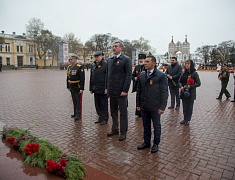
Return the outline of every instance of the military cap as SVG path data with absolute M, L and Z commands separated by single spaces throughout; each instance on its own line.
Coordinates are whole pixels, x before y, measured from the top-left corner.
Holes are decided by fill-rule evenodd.
M 102 55 L 103 57 L 103 53 L 100 51 L 96 51 L 94 54 L 94 56 L 98 56 Z
M 138 59 L 146 59 L 146 54 L 142 52 L 141 51 L 138 55 Z
M 69 53 L 69 59 L 71 59 L 75 58 L 79 59 L 79 58 L 76 54 L 72 53 Z

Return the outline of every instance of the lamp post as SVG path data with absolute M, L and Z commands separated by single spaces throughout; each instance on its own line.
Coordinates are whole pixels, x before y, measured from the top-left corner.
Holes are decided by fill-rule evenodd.
M 35 65 L 37 69 L 36 55 L 36 44 L 35 40 L 36 38 L 36 34 L 34 34 L 34 51 Z

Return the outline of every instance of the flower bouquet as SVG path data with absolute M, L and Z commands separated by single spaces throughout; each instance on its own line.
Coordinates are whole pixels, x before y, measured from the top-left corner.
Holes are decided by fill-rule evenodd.
M 195 84 L 194 78 L 193 80 L 190 75 L 189 75 L 187 79 L 187 81 L 186 85 L 189 86 Z M 188 97 L 186 98 L 190 97 L 190 92 L 188 88 L 185 88 L 184 93 L 183 91 L 184 97 Z
M 25 161 L 24 162 L 25 164 L 29 164 L 33 166 L 37 166 L 42 168 L 49 172 L 66 178 L 67 179 L 75 180 L 80 180 L 84 179 L 84 176 L 86 171 L 80 159 L 76 155 L 66 156 L 63 153 L 60 149 L 52 144 L 45 138 L 38 138 L 32 135 L 28 128 L 27 130 L 18 128 L 14 128 L 4 127 L 2 132 L 3 138 L 7 140 L 13 147 L 14 149 L 19 150 L 22 154 Z

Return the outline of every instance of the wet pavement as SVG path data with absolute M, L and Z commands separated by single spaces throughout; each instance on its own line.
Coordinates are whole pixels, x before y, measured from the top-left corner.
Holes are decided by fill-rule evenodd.
M 161 117 L 162 127 L 162 135 L 158 153 L 152 154 L 150 153 L 149 149 L 141 150 L 137 150 L 137 146 L 143 143 L 143 129 L 141 119 L 135 117 L 135 93 L 129 93 L 129 102 L 128 113 L 129 127 L 126 140 L 122 141 L 118 141 L 118 136 L 108 137 L 105 134 L 110 131 L 112 123 L 110 117 L 108 124 L 101 126 L 94 123 L 97 119 L 94 104 L 94 99 L 88 90 L 89 71 L 86 71 L 86 89 L 83 96 L 83 111 L 82 120 L 74 122 L 70 117 L 73 112 L 71 96 L 66 87 L 66 72 L 61 70 L 23 70 L 19 71 L 4 71 L 0 73 L 0 125 L 6 124 L 26 128 L 33 125 L 38 125 L 31 129 L 32 133 L 39 137 L 46 137 L 55 145 L 60 147 L 62 151 L 68 154 L 79 153 L 83 162 L 87 168 L 87 174 L 86 179 L 180 179 L 235 179 L 235 103 L 228 101 L 224 96 L 221 102 L 215 99 L 218 95 L 220 90 L 220 83 L 217 79 L 218 72 L 199 72 L 200 78 L 202 82 L 202 86 L 197 89 L 197 100 L 195 101 L 194 110 L 190 126 L 183 126 L 178 123 L 183 119 L 182 108 L 179 111 L 166 109 L 165 114 Z M 0 141 L 0 179 L 44 179 L 62 179 L 47 173 L 38 168 L 27 167 L 23 164 L 19 153 L 13 151 L 5 141 Z M 233 80 L 231 75 L 228 89 L 233 97 Z

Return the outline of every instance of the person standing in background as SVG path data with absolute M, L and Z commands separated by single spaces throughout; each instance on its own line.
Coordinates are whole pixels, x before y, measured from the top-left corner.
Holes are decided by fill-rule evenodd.
M 138 65 L 136 65 L 132 73 L 133 86 L 132 91 L 132 92 L 136 92 L 137 90 L 137 85 L 139 77 L 141 73 L 141 72 L 145 70 L 144 65 L 144 61 L 146 58 L 146 54 L 142 53 L 139 53 L 138 56 Z M 137 111 L 137 110 L 136 108 L 135 115 L 138 115 L 136 116 L 141 117 L 141 111 Z
M 175 110 L 179 110 L 180 106 L 180 102 L 179 87 L 178 83 L 179 79 L 182 74 L 182 69 L 181 65 L 178 64 L 177 59 L 176 57 L 172 57 L 171 60 L 171 64 L 167 69 L 165 73 L 166 73 L 168 80 L 168 84 L 170 92 L 171 98 L 171 105 L 167 108 L 169 109 L 173 109 L 175 106 Z M 176 103 L 176 108 L 175 105 L 175 101 Z
M 228 64 L 224 63 L 218 76 L 218 78 L 221 82 L 221 90 L 219 96 L 215 99 L 220 100 L 221 100 L 224 93 L 227 99 L 228 100 L 231 96 L 228 90 L 227 91 L 227 86 L 229 81 L 230 73 L 228 69 L 227 70 L 227 65 Z

